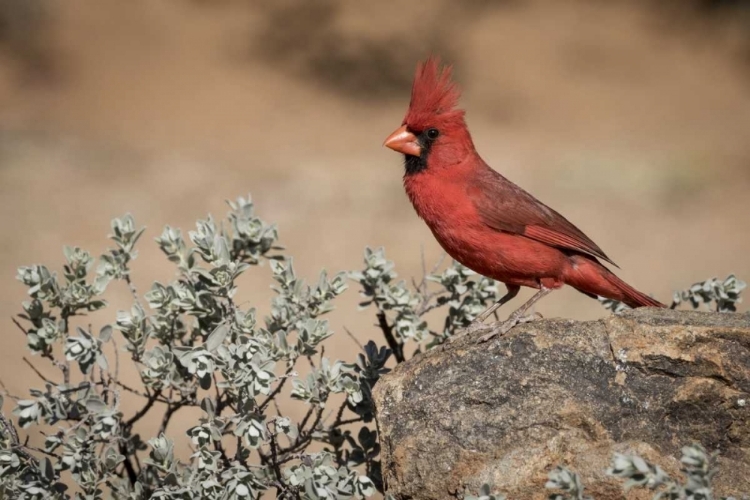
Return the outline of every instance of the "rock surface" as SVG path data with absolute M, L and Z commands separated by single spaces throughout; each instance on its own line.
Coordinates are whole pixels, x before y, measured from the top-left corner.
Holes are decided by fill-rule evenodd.
M 374 393 L 381 436 L 383 477 L 388 491 L 398 499 L 441 499 L 476 493 L 484 482 L 513 499 L 545 498 L 550 491 L 543 489 L 549 469 L 564 464 L 581 475 L 587 493 L 597 499 L 624 498 L 622 483 L 605 476 L 613 452 L 637 453 L 678 478 L 680 448 L 697 440 L 710 451 L 719 450 L 718 473 L 714 480 L 716 496 L 750 492 L 750 314 L 720 314 L 650 309 L 640 309 L 592 322 L 545 320 L 517 326 L 509 334 L 478 345 L 475 336 L 426 352 L 403 364 L 377 382 Z M 634 492 L 627 498 L 651 498 L 647 492 Z

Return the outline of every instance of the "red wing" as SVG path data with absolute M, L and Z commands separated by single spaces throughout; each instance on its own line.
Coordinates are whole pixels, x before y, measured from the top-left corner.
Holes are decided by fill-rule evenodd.
M 469 189 L 469 194 L 483 222 L 494 230 L 518 234 L 551 246 L 582 253 L 599 258 L 618 267 L 591 239 L 561 215 L 538 200 L 518 186 L 503 177 L 486 165 Z

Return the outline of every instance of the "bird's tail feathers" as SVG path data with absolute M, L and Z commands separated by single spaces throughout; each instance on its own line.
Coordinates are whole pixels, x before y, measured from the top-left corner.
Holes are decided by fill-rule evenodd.
M 611 272 L 608 272 L 609 276 L 604 277 L 621 292 L 622 296 L 620 300 L 630 307 L 632 308 L 643 307 L 657 307 L 664 308 L 666 306 L 657 300 L 639 291 L 628 284 Z
M 620 301 L 632 308 L 645 307 L 658 307 L 662 308 L 667 307 L 657 300 L 635 289 L 599 263 L 587 257 L 580 257 L 574 260 L 575 264 L 565 275 L 565 282 L 587 295 L 594 295 Z

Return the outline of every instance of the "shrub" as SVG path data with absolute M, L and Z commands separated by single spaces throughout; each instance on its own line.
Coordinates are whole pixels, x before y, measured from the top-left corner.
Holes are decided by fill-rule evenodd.
M 608 475 L 625 481 L 623 486 L 625 494 L 632 489 L 647 489 L 654 492 L 653 500 L 709 500 L 713 499 L 712 479 L 716 472 L 713 462 L 715 455 L 709 455 L 700 444 L 695 443 L 682 448 L 681 464 L 684 481 L 679 481 L 670 477 L 657 465 L 652 464 L 637 455 L 614 454 L 610 468 L 606 471 Z M 585 487 L 579 475 L 564 467 L 557 467 L 548 473 L 548 480 L 545 487 L 552 490 L 549 500 L 589 500 L 592 498 L 584 494 Z M 465 500 L 505 500 L 503 495 L 491 492 L 491 486 L 485 483 L 482 487 L 478 496 L 465 495 Z M 722 500 L 736 500 L 732 497 L 722 497 Z M 743 500 L 748 498 L 744 495 Z
M 145 294 L 138 294 L 131 280 L 131 266 L 137 255 L 136 246 L 144 232 L 129 215 L 112 220 L 110 238 L 115 246 L 97 259 L 83 249 L 66 247 L 61 277 L 42 264 L 19 268 L 18 278 L 28 289 L 29 298 L 15 323 L 23 331 L 30 352 L 55 366 L 60 375 L 54 380 L 46 378 L 29 360 L 44 389 L 32 389 L 27 399 L 11 396 L 18 427 L 32 432 L 43 424 L 54 429 L 37 449 L 22 438 L 9 418 L 0 413 L 0 498 L 161 499 L 253 499 L 272 489 L 279 498 L 362 498 L 383 490 L 371 392 L 392 355 L 398 363 L 406 360 L 409 345 L 415 353 L 441 343 L 466 326 L 498 297 L 495 283 L 454 262 L 441 270 L 440 262 L 418 282 L 397 281 L 393 263 L 386 259 L 383 249 L 365 251 L 363 270 L 330 276 L 323 270 L 313 285 L 296 275 L 292 259 L 279 248 L 277 227 L 259 218 L 249 197 L 230 202 L 230 212 L 224 220 L 200 219 L 185 238 L 180 230 L 167 226 L 155 240 L 177 273 L 172 283 L 155 283 Z M 372 307 L 387 347 L 369 341 L 350 362 L 327 358 L 322 343 L 334 334 L 325 318 L 351 280 L 359 285 L 363 308 Z M 275 285 L 270 314 L 259 321 L 253 308 L 242 307 L 234 301 L 237 277 L 266 261 Z M 186 433 L 194 451 L 188 461 L 180 460 L 166 428 L 175 414 L 185 407 L 200 408 L 201 417 Z M 86 319 L 89 312 L 105 318 L 107 289 L 119 282 L 130 289 L 133 303 L 129 310 L 118 312 L 95 330 Z M 744 284 L 734 279 L 679 298 L 692 304 L 719 296 L 722 310 L 732 309 Z M 132 361 L 140 377 L 140 386 L 133 387 L 120 378 L 120 364 Z M 158 434 L 142 438 L 134 429 L 145 417 L 160 422 Z M 279 398 L 290 398 L 303 407 L 298 420 L 279 411 Z M 125 391 L 143 399 L 138 408 L 125 408 L 120 399 Z M 426 315 L 437 308 L 444 312 L 438 325 L 431 325 Z M 310 368 L 306 377 L 296 371 L 301 361 Z

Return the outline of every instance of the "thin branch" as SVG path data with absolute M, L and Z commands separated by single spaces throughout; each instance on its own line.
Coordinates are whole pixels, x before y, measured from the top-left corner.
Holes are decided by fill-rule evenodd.
M 151 395 L 145 405 L 132 417 L 124 423 L 124 427 L 128 429 L 132 428 L 135 423 L 148 413 L 161 394 L 161 390 L 157 390 Z
M 397 363 L 401 363 L 405 361 L 405 358 L 403 350 L 403 344 L 399 343 L 393 334 L 392 327 L 388 323 L 385 312 L 381 311 L 377 313 L 378 325 L 381 329 L 387 342 L 389 347 L 393 353 Z
M 344 327 L 344 330 L 347 334 L 358 346 L 363 352 L 365 351 L 364 346 L 348 328 Z
M 123 389 L 128 392 L 132 393 L 144 398 L 148 399 L 152 397 L 152 394 L 142 392 L 138 390 L 126 385 L 123 383 L 110 378 L 110 381 L 114 383 L 117 386 Z M 162 396 L 156 398 L 156 401 L 162 403 L 169 404 L 170 400 Z
M 54 385 L 54 383 L 42 374 L 26 357 L 22 357 L 23 360 L 36 374 L 40 378 L 45 382 Z
M 115 354 L 115 365 L 114 382 L 119 385 L 119 372 L 120 366 L 119 351 L 117 343 L 116 343 L 114 335 L 112 335 L 111 338 L 112 343 Z
M 299 428 L 299 435 L 293 444 L 279 451 L 279 455 L 284 454 L 280 463 L 284 463 L 286 455 L 290 453 L 294 453 L 304 449 L 313 439 L 314 432 L 322 420 L 323 408 L 318 407 L 315 418 L 310 428 L 306 430 L 303 430 L 304 426 L 307 420 L 307 416 Z
M 342 419 L 344 410 L 347 408 L 346 400 L 343 401 L 338 411 L 337 412 L 336 419 L 334 420 L 334 424 L 332 424 L 331 428 L 338 426 Z
M 123 440 L 119 446 L 120 452 L 125 458 L 123 462 L 125 470 L 127 473 L 131 486 L 135 484 L 138 480 L 138 476 L 128 454 L 127 446 Z
M 58 459 L 60 459 L 60 456 L 55 453 L 50 452 L 41 448 L 29 446 L 24 444 L 25 445 L 20 445 L 18 446 L 22 446 L 28 450 L 35 451 L 44 455 Z
M 131 269 L 126 264 L 125 269 L 124 279 L 127 284 L 130 291 L 136 303 L 140 305 L 139 295 L 138 294 L 135 286 L 131 279 L 130 274 Z
M 427 287 L 427 280 L 428 274 L 426 269 L 426 265 L 424 252 L 424 248 L 422 245 L 421 250 L 421 259 L 422 271 L 423 275 L 421 280 L 419 284 L 415 286 L 420 293 L 425 294 Z M 435 274 L 442 265 L 447 255 L 444 251 L 438 260 L 429 273 L 431 275 Z
M 418 316 L 422 316 L 428 312 L 444 305 L 437 302 L 430 304 L 433 299 L 450 293 L 445 290 L 440 291 L 435 291 L 431 293 L 424 295 L 421 303 L 419 307 L 416 312 Z
M 278 458 L 278 452 L 276 440 L 276 430 L 274 427 L 274 431 L 271 435 L 270 445 L 271 447 L 271 464 L 275 475 L 278 482 L 283 486 L 285 486 L 282 475 Z
M 13 317 L 11 317 L 11 319 L 16 326 L 25 334 L 23 335 L 28 335 L 28 334 L 27 330 L 23 327 L 17 319 Z
M 47 353 L 47 357 L 52 360 L 52 362 L 62 370 L 64 382 L 67 386 L 70 382 L 70 363 L 66 357 L 64 362 L 57 361 L 51 354 Z M 66 307 L 61 308 L 61 318 L 64 325 L 64 329 L 62 333 L 63 339 L 63 343 L 66 343 L 69 336 L 69 321 L 70 313 Z
M 275 398 L 273 401 L 273 403 L 278 417 L 281 417 L 282 415 L 280 408 Z
M 168 425 L 174 413 L 175 413 L 182 407 L 188 404 L 184 401 L 178 401 L 180 402 L 170 404 L 165 412 L 164 416 L 163 416 L 159 431 L 159 434 L 163 434 L 165 432 Z
M 306 357 L 313 371 L 316 370 L 316 367 L 311 355 L 306 356 Z
M 299 428 L 300 431 L 304 428 L 308 421 L 314 410 L 314 406 L 310 406 L 307 412 L 298 428 Z
M 237 436 L 236 440 L 236 444 L 235 461 L 239 461 L 239 460 L 242 455 L 242 440 L 241 436 Z
M 264 400 L 259 407 L 259 412 L 263 412 L 265 409 L 275 397 L 279 394 L 287 380 L 290 376 L 294 369 L 294 365 L 290 365 L 287 369 L 276 387 Z
M 421 262 L 422 274 L 422 278 L 418 287 L 417 288 L 418 291 L 422 292 L 424 287 L 426 287 L 426 276 L 427 278 L 426 262 L 424 249 L 424 245 L 420 243 L 420 252 Z
M 12 394 L 7 388 L 7 387 L 2 380 L 1 378 L 0 380 L 0 388 L 5 395 L 11 399 L 17 401 L 21 398 Z
M 332 427 L 338 427 L 346 425 L 363 421 L 365 419 L 362 417 L 355 417 L 348 419 L 342 420 L 334 424 Z

